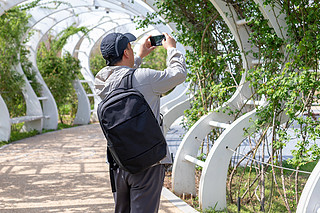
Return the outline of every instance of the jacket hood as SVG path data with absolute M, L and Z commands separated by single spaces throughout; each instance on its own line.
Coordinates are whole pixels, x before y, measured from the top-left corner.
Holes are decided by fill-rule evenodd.
M 117 87 L 123 77 L 128 71 L 129 67 L 123 66 L 106 66 L 98 72 L 95 78 L 95 91 L 97 95 L 104 99 L 111 91 Z

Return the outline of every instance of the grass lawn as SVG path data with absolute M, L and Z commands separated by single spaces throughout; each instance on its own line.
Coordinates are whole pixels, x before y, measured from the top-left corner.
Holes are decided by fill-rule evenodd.
M 240 197 L 240 212 L 261 212 L 260 195 L 261 191 L 260 186 L 260 177 L 254 184 L 253 181 L 258 173 L 254 169 L 250 172 L 250 168 L 239 167 L 233 179 L 231 187 L 232 201 L 229 191 L 227 191 L 227 209 L 221 211 L 217 211 L 213 208 L 200 211 L 198 194 L 194 196 L 188 195 L 179 196 L 191 206 L 201 212 L 207 213 L 222 212 L 238 212 L 237 198 Z M 279 191 L 275 185 L 271 168 L 268 168 L 265 174 L 265 212 L 288 212 L 285 206 L 285 204 L 282 198 L 283 194 L 282 177 L 279 169 L 275 169 L 276 179 L 279 189 Z M 291 211 L 294 213 L 297 207 L 295 190 L 295 172 L 284 170 L 283 176 L 286 190 L 286 194 Z M 298 193 L 299 197 L 310 174 L 299 173 L 298 182 Z M 301 167 L 300 170 L 308 171 L 311 172 L 318 162 L 311 162 Z M 172 191 L 171 180 L 171 172 L 167 172 L 165 180 L 165 186 Z M 196 178 L 197 194 L 198 192 L 198 187 L 201 174 L 201 170 L 197 170 L 196 174 Z M 290 164 L 283 162 L 283 167 L 292 168 Z M 249 185 L 251 185 L 250 190 L 247 191 Z M 228 174 L 228 182 L 230 178 Z

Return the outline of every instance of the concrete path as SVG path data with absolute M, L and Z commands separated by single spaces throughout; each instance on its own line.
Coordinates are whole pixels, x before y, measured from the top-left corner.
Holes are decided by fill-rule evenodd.
M 110 186 L 108 168 L 105 162 L 105 140 L 98 124 L 93 124 L 82 126 L 38 135 L 34 137 L 21 140 L 0 148 L 0 213 L 15 212 L 25 212 L 29 213 L 50 212 L 113 212 L 113 199 Z M 167 190 L 164 189 L 162 195 L 159 213 L 197 212 Z

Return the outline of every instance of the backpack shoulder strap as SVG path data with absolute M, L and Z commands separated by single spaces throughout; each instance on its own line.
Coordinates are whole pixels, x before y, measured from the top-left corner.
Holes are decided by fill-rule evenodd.
M 134 73 L 136 69 L 130 69 L 124 76 L 121 80 L 119 86 L 118 84 L 118 88 L 120 88 L 131 89 L 132 87 L 132 79 L 133 73 Z

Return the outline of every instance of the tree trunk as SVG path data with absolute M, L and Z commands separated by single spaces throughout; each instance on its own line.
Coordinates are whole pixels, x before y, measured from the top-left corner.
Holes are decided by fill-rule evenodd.
M 260 195 L 261 199 L 260 203 L 261 207 L 260 210 L 263 212 L 265 212 L 265 167 L 263 163 L 261 164 L 261 168 L 260 185 Z M 265 139 L 263 139 L 262 146 L 262 152 L 261 161 L 264 162 L 265 143 Z
M 299 172 L 297 171 L 296 170 L 295 177 L 295 195 L 296 203 L 297 205 L 299 200 L 298 189 L 298 183 L 299 179 L 298 181 Z M 295 169 L 299 170 L 300 167 L 299 166 Z
M 285 178 L 283 172 L 283 168 L 280 169 L 281 173 L 282 184 L 283 190 L 283 195 L 285 204 L 287 209 L 289 213 L 291 213 L 291 211 L 288 201 L 287 195 L 286 192 L 287 194 L 285 183 Z M 280 165 L 282 168 L 282 148 L 278 151 L 280 151 Z

